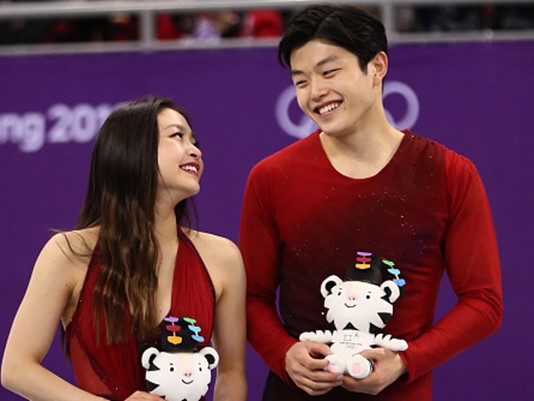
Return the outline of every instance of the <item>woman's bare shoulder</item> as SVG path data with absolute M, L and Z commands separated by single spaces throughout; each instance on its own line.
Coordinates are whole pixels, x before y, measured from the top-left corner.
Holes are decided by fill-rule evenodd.
M 85 261 L 92 253 L 98 239 L 99 228 L 95 227 L 76 230 L 55 233 L 48 241 L 41 252 L 41 256 L 54 259 L 58 262 L 63 261 L 70 264 L 74 262 Z
M 208 256 L 224 262 L 234 262 L 237 260 L 241 261 L 241 254 L 236 244 L 231 240 L 222 236 L 205 232 L 193 230 L 187 230 L 189 231 L 184 231 L 189 238 L 193 243 L 201 255 L 201 256 L 208 255 Z
M 223 293 L 227 293 L 226 289 L 231 289 L 228 293 L 238 294 L 240 287 L 244 292 L 245 274 L 243 262 L 239 249 L 236 244 L 229 239 L 225 237 L 209 233 L 190 230 L 185 232 L 194 245 L 207 268 L 213 281 L 217 296 L 217 300 L 220 300 Z

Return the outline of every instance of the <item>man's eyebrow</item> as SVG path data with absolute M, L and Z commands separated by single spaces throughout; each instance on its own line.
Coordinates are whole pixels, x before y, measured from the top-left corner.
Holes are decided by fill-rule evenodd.
M 317 63 L 315 67 L 321 67 L 330 62 L 337 60 L 339 58 L 336 56 L 329 56 L 322 60 Z
M 330 56 L 321 60 L 317 63 L 316 63 L 314 67 L 315 69 L 323 66 L 328 63 L 336 60 L 337 58 L 337 56 Z M 291 70 L 291 76 L 299 75 L 304 74 L 304 72 L 300 70 Z

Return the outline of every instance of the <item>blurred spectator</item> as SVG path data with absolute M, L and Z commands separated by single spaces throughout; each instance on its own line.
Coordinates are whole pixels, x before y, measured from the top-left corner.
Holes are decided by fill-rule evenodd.
M 17 18 L 12 20 L 2 19 L 0 21 L 0 44 L 32 44 L 41 43 L 54 40 L 54 27 L 55 21 L 52 19 L 43 19 Z M 5 3 L 10 3 L 21 2 L 24 0 L 3 0 L 0 4 Z M 45 2 L 49 0 L 34 0 L 37 2 Z
M 493 30 L 517 30 L 534 29 L 534 5 L 508 5 L 504 1 L 498 4 L 462 5 L 453 5 L 449 4 L 430 6 L 399 5 L 395 7 L 395 17 L 396 29 L 400 32 L 443 32 Z M 102 41 L 135 41 L 139 39 L 140 22 L 138 15 L 114 14 L 109 16 L 54 18 L 20 18 L 9 20 L 0 19 L 0 45 L 21 44 L 97 42 Z M 291 11 L 282 12 L 274 10 L 251 10 L 244 12 L 228 10 L 216 12 L 190 13 L 179 14 L 163 13 L 156 16 L 157 40 L 218 40 L 222 38 L 236 38 L 243 37 L 262 38 L 277 37 L 282 34 L 285 21 L 291 16 Z M 367 8 L 379 17 L 380 9 L 378 5 Z M 12 2 L 24 2 L 29 0 L 0 0 L 0 4 Z M 31 0 L 44 3 L 52 0 Z
M 182 15 L 160 14 L 156 17 L 157 31 L 157 38 L 160 40 L 174 40 L 183 38 L 191 33 L 194 25 L 194 16 L 188 14 Z
M 109 16 L 62 18 L 19 18 L 8 20 L 0 20 L 0 44 L 36 44 L 66 42 L 118 41 L 138 40 L 138 18 L 124 14 L 117 14 Z M 28 2 L 28 0 L 4 0 L 0 3 Z M 52 0 L 30 0 L 34 2 L 48 2 Z
M 246 12 L 239 12 L 228 10 L 223 11 L 199 13 L 188 16 L 173 16 L 166 14 L 158 15 L 158 38 L 163 40 L 168 39 L 177 39 L 216 40 L 223 38 L 254 37 L 277 37 L 282 34 L 284 27 L 284 17 L 282 13 L 276 10 L 253 10 Z
M 138 17 L 125 14 L 115 14 L 108 17 L 74 18 L 58 22 L 56 26 L 56 42 L 67 42 L 71 43 L 86 42 L 115 41 L 115 42 L 132 41 L 139 39 L 138 29 Z
M 478 5 L 418 6 L 405 6 L 397 8 L 397 27 L 400 32 L 434 32 L 441 31 L 446 32 L 459 31 L 502 30 L 534 29 L 534 5 L 492 5 L 482 3 Z
M 243 20 L 243 24 L 240 36 L 251 37 L 260 37 L 264 38 L 273 37 L 278 37 L 282 35 L 284 28 L 284 18 L 280 11 L 274 10 L 256 10 L 245 13 Z
M 241 17 L 239 13 L 227 10 L 218 12 L 200 13 L 196 15 L 192 36 L 194 39 L 205 40 L 211 40 L 215 39 L 236 37 L 241 23 Z
M 513 7 L 501 6 L 497 5 L 493 7 L 492 18 L 492 26 L 498 30 L 517 30 L 534 29 L 534 5 L 518 5 Z

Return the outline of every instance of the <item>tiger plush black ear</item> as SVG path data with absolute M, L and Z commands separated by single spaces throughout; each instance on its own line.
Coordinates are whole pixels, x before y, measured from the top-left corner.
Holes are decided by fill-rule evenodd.
M 332 289 L 341 284 L 342 280 L 336 275 L 332 275 L 325 279 L 321 285 L 321 292 L 324 298 L 325 297 L 332 293 Z

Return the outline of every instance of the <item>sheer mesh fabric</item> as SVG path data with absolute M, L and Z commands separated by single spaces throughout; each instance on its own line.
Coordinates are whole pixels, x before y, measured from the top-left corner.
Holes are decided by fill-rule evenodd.
M 104 324 L 101 330 L 98 342 L 93 315 L 93 303 L 92 296 L 101 266 L 97 247 L 94 252 L 89 266 L 76 311 L 66 330 L 66 338 L 70 351 L 72 363 L 77 383 L 79 387 L 93 394 L 102 396 L 110 400 L 123 400 L 137 390 L 146 390 L 143 367 L 141 365 L 141 352 L 145 347 L 158 344 L 161 324 L 154 329 L 154 336 L 140 343 L 136 340 L 131 322 L 133 318 L 125 304 L 123 321 L 129 337 L 122 344 L 107 344 Z M 201 335 L 206 339 L 200 346 L 207 345 L 211 340 L 213 325 L 215 298 L 213 284 L 203 262 L 194 246 L 184 233 L 179 230 L 179 243 L 174 274 L 171 307 L 168 315 L 193 317 L 202 329 Z

